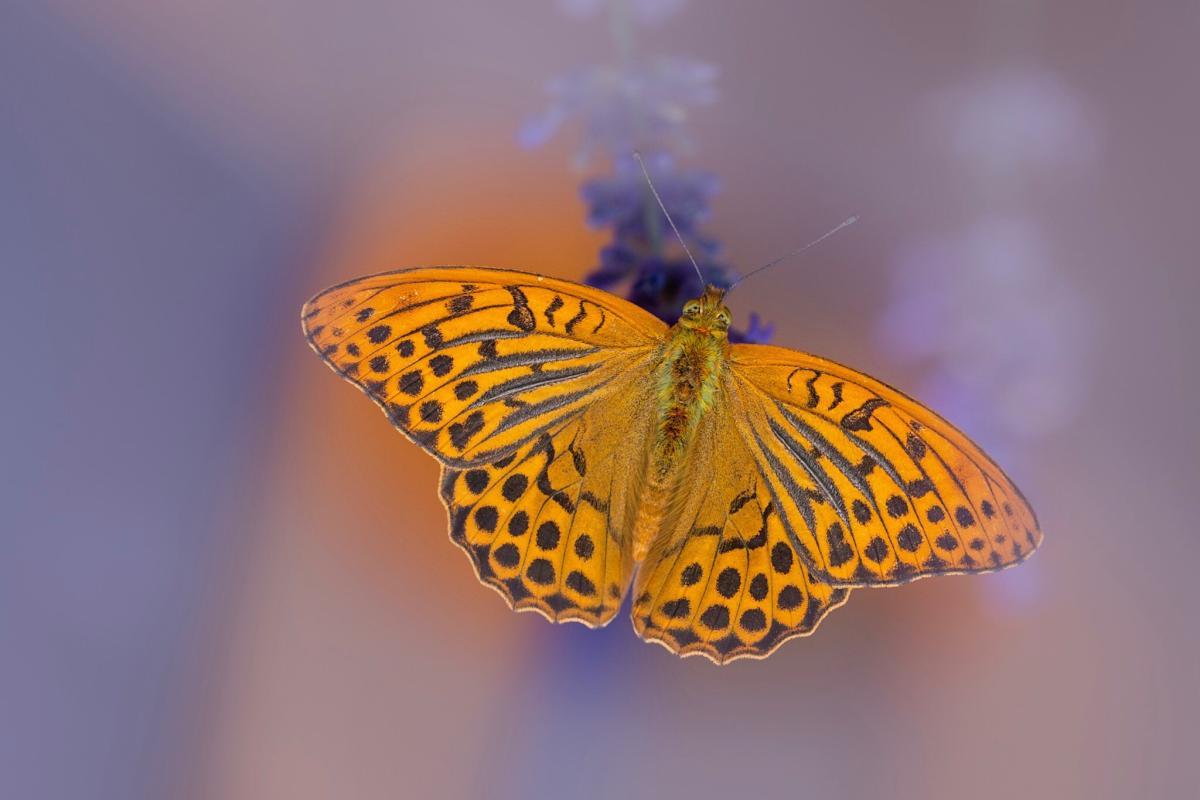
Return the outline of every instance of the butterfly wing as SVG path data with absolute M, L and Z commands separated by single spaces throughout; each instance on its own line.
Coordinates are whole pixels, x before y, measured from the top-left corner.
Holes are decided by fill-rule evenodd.
M 640 375 L 632 374 L 619 378 L 609 399 L 593 405 L 555 430 L 547 431 L 502 460 L 465 469 L 444 468 L 440 490 L 450 516 L 452 539 L 467 552 L 481 581 L 497 589 L 515 610 L 535 609 L 553 621 L 574 620 L 593 626 L 606 624 L 619 608 L 629 582 L 632 565 L 630 502 L 634 479 L 641 471 L 644 449 L 640 446 L 651 418 L 648 407 L 653 399 Z
M 468 268 L 406 270 L 353 281 L 318 294 L 302 310 L 305 336 L 328 365 L 374 400 L 398 429 L 444 463 L 440 492 L 450 514 L 451 538 L 467 553 L 481 581 L 498 590 L 516 610 L 536 610 L 551 619 L 604 624 L 616 613 L 628 584 L 632 561 L 627 519 L 632 480 L 639 472 L 643 449 L 626 443 L 643 441 L 652 397 L 645 377 L 667 327 L 634 305 L 589 287 L 518 272 Z
M 397 428 L 443 463 L 460 467 L 496 461 L 612 393 L 614 378 L 640 367 L 663 337 L 667 327 L 645 310 L 597 289 L 522 272 L 451 267 L 391 272 L 338 285 L 308 300 L 301 315 L 306 338 L 327 364 L 374 400 Z
M 721 397 L 701 423 L 678 509 L 638 571 L 632 613 L 635 630 L 645 640 L 658 642 L 680 655 L 701 654 L 718 664 L 744 657 L 763 658 L 789 638 L 811 633 L 828 612 L 845 602 L 849 589 L 834 587 L 816 577 L 798 556 L 788 536 L 769 487 L 736 426 L 727 398 Z
M 476 268 L 418 268 L 355 280 L 324 291 L 305 304 L 302 314 L 303 330 L 312 347 L 333 370 L 365 392 L 404 434 L 447 465 L 465 467 L 494 462 L 523 447 L 614 392 L 616 378 L 640 369 L 663 339 L 667 326 L 647 312 L 607 293 L 581 285 L 519 272 Z
M 730 352 L 730 382 L 735 421 L 761 468 L 793 545 L 823 579 L 842 586 L 891 585 L 934 574 L 992 571 L 1023 561 L 1040 543 L 1042 537 L 1035 515 L 1011 480 L 968 438 L 943 419 L 896 389 L 834 362 L 782 348 L 760 345 L 735 345 Z

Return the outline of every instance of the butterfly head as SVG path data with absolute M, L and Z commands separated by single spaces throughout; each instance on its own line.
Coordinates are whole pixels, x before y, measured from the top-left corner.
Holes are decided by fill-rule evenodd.
M 687 302 L 683 307 L 681 315 L 677 323 L 680 327 L 723 339 L 727 338 L 729 327 L 731 323 L 731 315 L 723 301 L 725 290 L 709 284 L 700 297 Z

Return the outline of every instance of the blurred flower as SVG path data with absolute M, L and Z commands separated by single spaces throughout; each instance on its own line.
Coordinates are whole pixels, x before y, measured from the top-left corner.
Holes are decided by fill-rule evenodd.
M 731 331 L 730 338 L 734 343 L 742 342 L 763 344 L 768 343 L 773 336 L 775 327 L 774 323 L 764 323 L 755 312 L 750 312 L 749 326 L 743 333 L 736 330 Z
M 625 5 L 636 21 L 649 25 L 657 24 L 678 11 L 684 4 L 685 0 L 626 0 Z M 614 5 L 608 0 L 559 0 L 559 5 L 569 14 L 579 17 L 589 17 Z
M 931 238 L 909 247 L 894 264 L 893 301 L 879 324 L 883 344 L 900 357 L 932 361 L 942 394 L 954 390 L 959 404 L 985 407 L 998 429 L 993 436 L 1023 441 L 1043 435 L 1067 421 L 1084 389 L 1091 316 L 1085 302 L 1073 286 L 1054 268 L 1048 244 L 1034 223 L 1019 217 L 983 217 L 959 235 Z
M 674 323 L 684 302 L 701 294 L 704 282 L 726 287 L 732 283 L 732 271 L 715 261 L 721 254 L 720 242 L 701 233 L 700 226 L 710 218 L 710 202 L 720 187 L 717 177 L 709 171 L 678 168 L 674 153 L 691 145 L 684 126 L 690 108 L 715 102 L 715 67 L 701 61 L 663 56 L 642 63 L 633 55 L 629 16 L 644 22 L 659 21 L 682 5 L 678 0 L 570 0 L 563 5 L 573 14 L 588 15 L 606 7 L 612 14 L 614 36 L 621 57 L 619 65 L 578 68 L 548 84 L 553 99 L 546 111 L 528 120 L 518 137 L 527 148 L 542 145 L 570 120 L 580 123 L 583 138 L 575 160 L 583 167 L 602 154 L 611 166 L 611 174 L 590 177 L 581 186 L 589 226 L 611 229 L 612 239 L 600 252 L 598 266 L 586 276 L 587 283 L 613 292 L 624 288 L 627 298 L 669 323 Z M 766 342 L 774 329 L 752 314 L 749 330 L 730 329 L 731 341 Z M 639 151 L 667 213 L 660 209 L 633 154 Z M 667 214 L 699 266 L 703 282 L 677 242 Z
M 579 167 L 588 165 L 599 151 L 614 157 L 626 156 L 635 150 L 666 151 L 673 147 L 687 148 L 692 145 L 684 129 L 688 107 L 712 104 L 716 95 L 712 85 L 717 71 L 711 65 L 691 59 L 660 57 L 643 66 L 593 66 L 576 69 L 549 82 L 546 88 L 552 99 L 548 109 L 527 121 L 518 138 L 525 147 L 537 147 L 547 142 L 568 119 L 577 119 L 584 134 L 576 158 Z
M 646 203 L 649 190 L 645 177 L 632 157 L 615 159 L 615 176 L 587 180 L 582 187 L 583 198 L 588 205 L 588 223 L 594 227 L 613 227 L 618 236 L 649 236 L 648 224 L 656 230 L 666 230 L 670 227 L 652 196 Z M 676 170 L 669 155 L 658 153 L 647 164 L 647 168 L 666 209 L 682 235 L 690 237 L 695 235 L 698 224 L 710 216 L 709 202 L 719 189 L 719 182 L 714 174 L 701 170 Z
M 935 96 L 933 118 L 944 134 L 961 163 L 987 182 L 1019 180 L 1042 171 L 1085 166 L 1094 159 L 1099 149 L 1099 136 L 1081 97 L 1051 71 L 1033 68 L 1002 71 L 964 82 Z
M 1098 151 L 1099 133 L 1081 98 L 1049 70 L 1029 68 L 999 72 L 963 82 L 937 96 L 931 117 L 940 128 L 931 139 L 949 142 L 948 152 L 978 198 L 981 214 L 959 231 L 923 237 L 908 246 L 894 261 L 891 304 L 878 326 L 881 342 L 898 358 L 921 362 L 930 368 L 918 394 L 976 440 L 1020 481 L 1030 443 L 1068 422 L 1086 395 L 1095 320 L 1088 300 L 1057 266 L 1050 239 L 1023 207 L 1031 185 L 1090 163 Z M 1007 614 L 1025 611 L 1040 591 L 1039 572 L 1025 568 L 998 575 L 983 584 L 993 605 Z
M 691 263 L 685 258 L 666 261 L 653 258 L 643 259 L 638 263 L 627 295 L 628 299 L 651 312 L 670 325 L 678 319 L 680 310 L 684 303 L 700 295 L 704 288 Z M 706 282 L 721 281 L 724 275 L 705 274 Z M 586 282 L 591 283 L 590 275 Z

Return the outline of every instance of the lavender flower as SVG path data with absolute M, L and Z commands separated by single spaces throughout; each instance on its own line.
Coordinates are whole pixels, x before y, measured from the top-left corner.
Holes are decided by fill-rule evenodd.
M 631 0 L 625 3 L 634 20 L 642 24 L 651 25 L 659 23 L 679 10 L 686 0 Z M 560 7 L 569 14 L 579 17 L 586 17 L 595 15 L 613 4 L 608 0 L 559 0 Z
M 633 159 L 626 157 L 615 161 L 616 174 L 612 177 L 596 178 L 586 181 L 581 193 L 589 208 L 588 223 L 594 227 L 613 227 L 618 239 L 634 236 L 645 238 L 658 231 L 669 230 L 668 223 L 653 198 L 647 203 L 648 186 L 642 172 Z M 659 153 L 646 163 L 654 184 L 668 212 L 683 236 L 696 237 L 699 223 L 706 221 L 710 215 L 709 202 L 719 189 L 719 182 L 714 174 L 701 170 L 677 170 L 669 156 Z M 711 247 L 716 243 L 699 240 L 704 245 Z
M 677 0 L 563 0 L 569 12 L 585 17 L 606 7 L 611 14 L 620 59 L 617 65 L 579 68 L 551 82 L 547 88 L 553 99 L 547 110 L 529 120 L 518 135 L 522 144 L 531 147 L 543 144 L 571 120 L 582 127 L 582 141 L 574 160 L 583 167 L 602 158 L 612 166 L 609 174 L 590 177 L 581 188 L 588 209 L 587 222 L 593 227 L 610 229 L 612 238 L 599 254 L 599 262 L 585 280 L 592 285 L 612 291 L 624 291 L 626 297 L 667 322 L 675 322 L 683 302 L 702 293 L 704 282 L 729 287 L 734 274 L 719 260 L 722 249 L 719 241 L 700 231 L 711 215 L 710 202 L 720 187 L 716 176 L 704 170 L 679 168 L 674 153 L 692 148 L 685 126 L 690 109 L 715 102 L 715 67 L 702 61 L 662 56 L 643 62 L 633 56 L 631 22 L 656 23 L 683 4 Z M 699 280 L 631 154 L 640 151 L 665 208 L 697 262 L 705 280 Z M 730 330 L 731 341 L 767 342 L 774 328 L 752 314 L 750 328 Z
M 529 120 L 520 132 L 519 139 L 525 147 L 537 147 L 549 140 L 568 119 L 578 119 L 583 131 L 582 142 L 576 156 L 576 164 L 585 168 L 599 153 L 627 155 L 635 150 L 664 153 L 674 147 L 688 149 L 693 145 L 684 128 L 689 107 L 711 104 L 716 98 L 712 85 L 716 72 L 711 65 L 690 59 L 662 57 L 642 66 L 597 66 L 576 69 L 549 82 L 546 87 L 553 100 L 545 111 Z

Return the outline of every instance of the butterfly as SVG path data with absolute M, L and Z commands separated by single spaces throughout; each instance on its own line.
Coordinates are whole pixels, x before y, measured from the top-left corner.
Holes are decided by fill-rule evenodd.
M 480 581 L 498 591 L 514 609 L 598 627 L 612 621 L 632 585 L 632 618 L 636 634 L 682 655 L 700 654 L 717 663 L 768 655 L 790 638 L 808 634 L 857 587 L 891 586 L 934 575 L 993 571 L 1023 561 L 1043 539 L 1034 513 L 1012 481 L 967 437 L 920 403 L 879 381 L 827 359 L 775 346 L 729 343 L 724 291 L 712 285 L 685 306 L 673 327 L 626 300 L 592 287 L 524 272 L 483 268 L 416 268 L 352 280 L 317 294 L 301 311 L 304 336 L 326 364 L 378 404 L 392 424 L 441 463 L 440 494 L 448 512 L 451 539 L 467 554 Z

